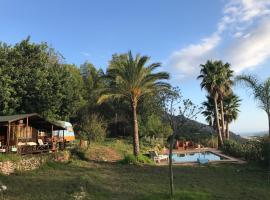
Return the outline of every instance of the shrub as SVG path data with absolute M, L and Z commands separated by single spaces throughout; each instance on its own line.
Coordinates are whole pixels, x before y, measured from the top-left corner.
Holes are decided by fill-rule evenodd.
M 90 141 L 99 142 L 103 141 L 104 140 L 106 136 L 107 124 L 103 118 L 95 114 L 93 114 L 88 117 L 85 118 L 80 128 L 82 130 L 80 130 L 82 138 L 82 139 L 86 139 Z
M 269 163 L 270 166 L 270 138 L 264 138 L 262 141 L 262 152 L 263 160 L 266 162 L 264 163 Z
M 237 157 L 242 157 L 244 156 L 243 152 L 243 148 L 241 144 L 233 140 L 226 140 L 225 142 L 224 140 L 224 145 L 222 147 L 222 151 L 227 154 L 230 155 Z
M 120 161 L 121 164 L 136 164 L 134 165 L 143 164 L 154 164 L 154 162 L 148 157 L 141 154 L 137 157 L 132 154 L 129 154 L 125 155 L 123 160 Z
M 263 160 L 263 155 L 262 150 L 263 152 L 262 146 L 262 142 L 260 141 L 249 141 L 245 143 L 242 146 L 243 157 L 247 160 L 252 161 L 258 161 Z
M 268 138 L 263 138 L 265 139 L 254 140 L 248 141 L 244 143 L 240 143 L 233 140 L 224 141 L 224 144 L 222 148 L 223 152 L 231 156 L 243 158 L 248 161 L 261 161 L 268 162 L 270 157 L 270 142 Z

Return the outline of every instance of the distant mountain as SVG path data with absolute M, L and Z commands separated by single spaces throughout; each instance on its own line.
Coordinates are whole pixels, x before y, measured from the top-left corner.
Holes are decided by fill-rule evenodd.
M 268 134 L 268 132 L 266 131 L 262 131 L 258 132 L 244 132 L 240 134 L 245 137 L 250 137 L 263 136 Z
M 194 134 L 199 133 L 207 133 L 215 135 L 217 134 L 213 127 L 197 121 L 195 120 L 190 120 L 188 118 L 183 127 L 183 130 L 179 131 L 180 132 L 187 132 L 191 134 L 194 133 Z M 231 138 L 238 141 L 242 142 L 246 141 L 246 139 L 235 133 L 230 131 L 230 138 Z M 177 115 L 176 120 L 180 120 L 180 116 L 178 116 Z

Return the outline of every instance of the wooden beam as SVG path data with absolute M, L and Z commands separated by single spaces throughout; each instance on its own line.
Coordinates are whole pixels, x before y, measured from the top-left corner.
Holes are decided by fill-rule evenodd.
M 27 115 L 26 120 L 26 136 L 24 137 L 28 138 L 28 134 L 30 133 L 28 133 L 29 119 Z
M 10 122 L 8 123 L 7 134 L 7 150 L 9 153 L 10 147 Z
M 64 134 L 64 130 L 62 130 L 63 132 L 63 149 L 65 149 L 65 143 Z
M 51 129 L 51 135 L 52 133 L 51 138 L 52 151 L 56 150 L 55 149 L 55 147 L 53 139 L 53 130 L 54 128 L 52 124 Z

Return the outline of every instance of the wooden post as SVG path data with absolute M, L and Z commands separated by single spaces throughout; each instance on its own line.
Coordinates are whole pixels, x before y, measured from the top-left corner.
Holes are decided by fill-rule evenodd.
M 53 132 L 54 128 L 52 124 L 51 129 L 51 135 L 52 133 L 51 139 L 52 147 L 52 151 L 56 150 L 55 149 L 55 144 L 53 140 Z
M 8 123 L 7 136 L 7 152 L 9 152 L 10 148 L 10 122 Z
M 65 141 L 64 134 L 64 130 L 62 130 L 63 136 L 63 151 L 65 148 Z
M 29 132 L 28 134 L 28 130 L 29 120 L 27 115 L 26 120 L 26 138 L 30 138 L 28 136 Z

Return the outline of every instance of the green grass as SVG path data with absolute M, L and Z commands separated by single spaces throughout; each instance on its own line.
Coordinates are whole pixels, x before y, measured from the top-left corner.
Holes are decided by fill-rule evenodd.
M 38 170 L 29 172 L 21 172 L 8 176 L 0 175 L 0 183 L 5 185 L 9 188 L 4 194 L 3 200 L 47 200 L 72 199 L 76 200 L 91 199 L 96 200 L 119 199 L 130 200 L 134 199 L 139 200 L 158 200 L 169 199 L 169 189 L 168 166 L 144 165 L 124 165 L 117 162 L 113 163 L 99 162 L 90 162 L 87 153 L 96 153 L 98 149 L 107 148 L 111 150 L 105 152 L 112 152 L 111 149 L 123 156 L 132 152 L 131 143 L 120 140 L 108 140 L 100 144 L 91 144 L 90 149 L 85 152 L 80 152 L 85 160 L 79 160 L 80 156 L 74 156 L 70 163 L 56 163 L 52 162 L 48 163 Z M 267 200 L 270 196 L 270 184 L 267 183 L 267 175 L 264 169 L 259 166 L 250 164 L 244 165 L 222 164 L 224 165 L 194 166 L 174 166 L 175 200 L 217 200 L 215 199 L 226 200 L 242 199 L 249 200 Z
M 21 158 L 22 157 L 16 154 L 10 154 L 0 153 L 0 162 L 5 161 L 14 161 L 15 162 L 20 160 Z
M 153 199 L 154 200 L 169 199 L 168 188 L 169 190 L 168 171 L 167 166 L 142 166 L 101 163 L 95 163 L 84 161 L 75 160 L 67 164 L 49 163 L 40 169 L 35 171 L 14 174 L 10 176 L 0 176 L 1 183 L 8 186 L 8 190 L 5 194 L 4 199 L 9 200 L 17 200 L 22 199 L 26 200 L 71 199 L 76 199 L 75 196 L 84 196 L 84 199 L 94 199 L 98 200 L 109 199 L 124 199 L 128 200 L 132 199 L 143 200 Z M 263 200 L 269 199 L 270 193 L 270 185 L 267 184 L 266 175 L 261 168 L 248 165 L 219 165 L 215 166 L 206 166 L 186 167 L 174 166 L 176 199 L 198 199 L 202 200 L 207 199 L 229 199 L 253 199 Z

